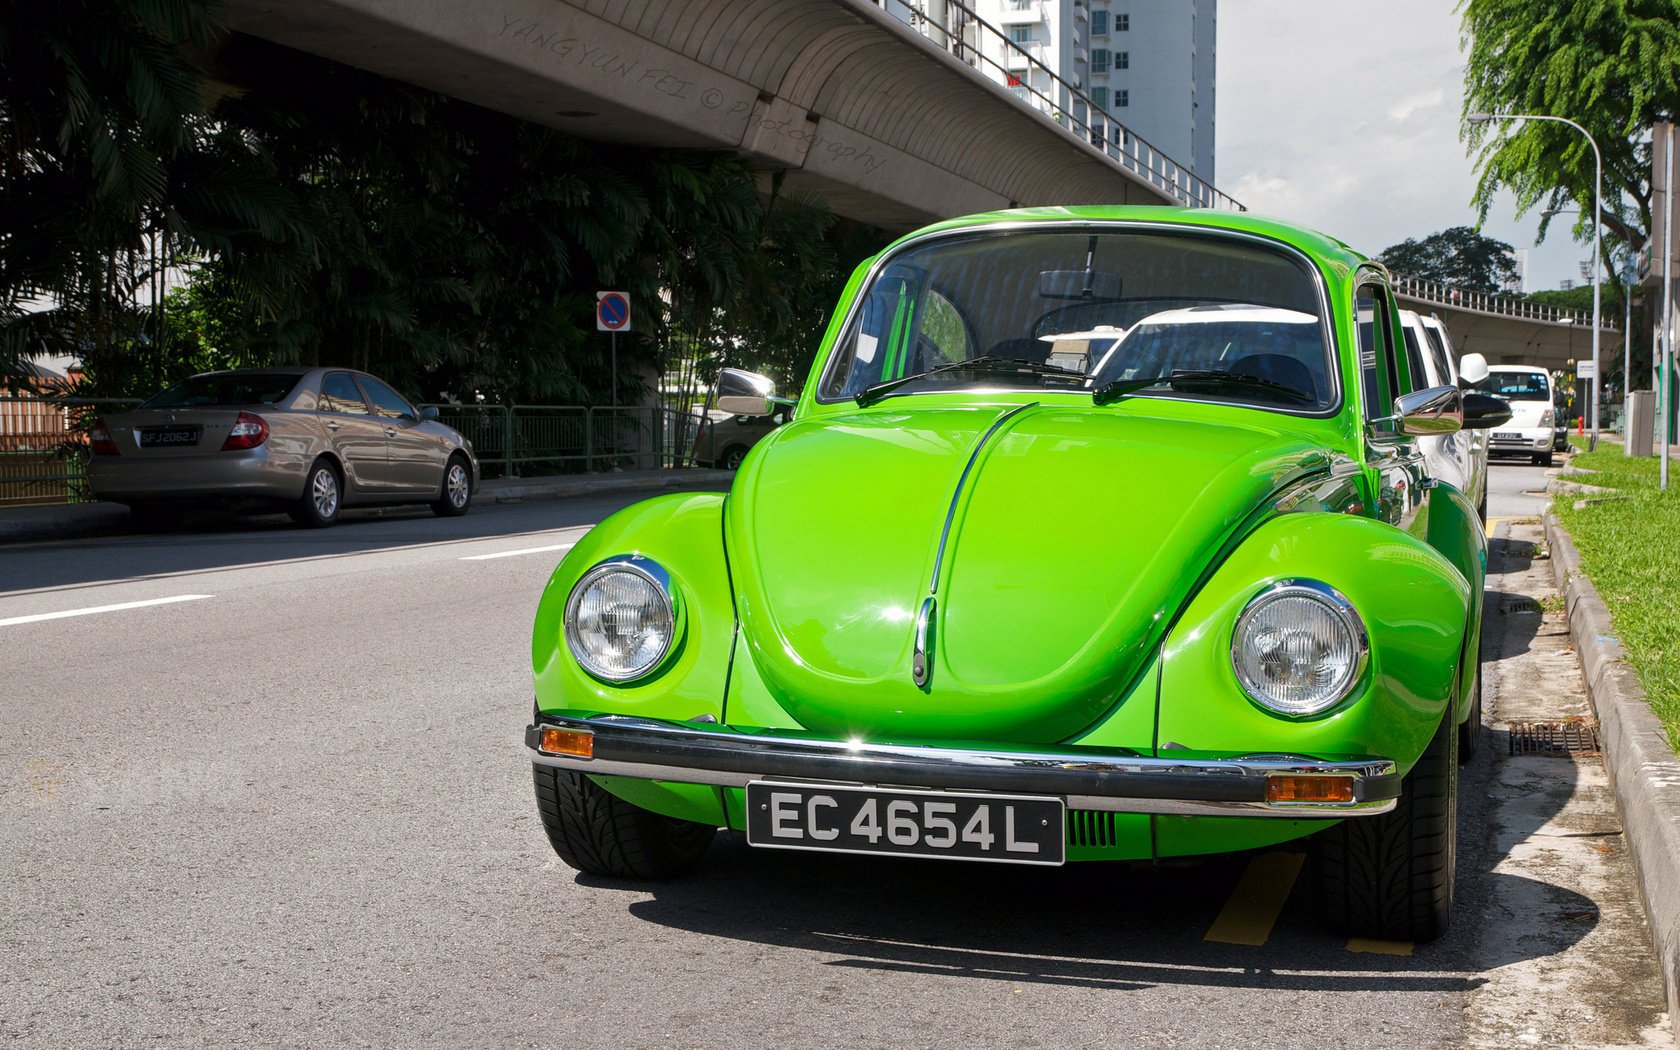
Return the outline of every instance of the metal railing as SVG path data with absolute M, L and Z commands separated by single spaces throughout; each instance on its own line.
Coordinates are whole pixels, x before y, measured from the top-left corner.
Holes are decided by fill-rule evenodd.
M 612 469 L 652 469 L 685 465 L 690 459 L 698 417 L 662 407 L 592 407 L 580 406 L 435 404 L 441 422 L 461 432 L 473 444 L 484 478 L 594 472 Z
M 881 7 L 938 47 L 946 51 L 993 82 L 1001 82 L 1029 107 L 1047 114 L 1068 133 L 1183 205 L 1241 211 L 1247 208 L 1127 128 L 1107 110 L 1097 105 L 1088 93 L 1060 76 L 1036 55 L 1042 49 L 1036 42 L 1018 43 L 959 0 L 873 0 Z M 1033 73 L 1042 73 L 1051 93 L 1035 87 Z M 947 13 L 943 17 L 929 13 L 930 6 Z
M 102 411 L 122 410 L 139 403 L 139 399 L 100 399 L 0 397 L 0 505 L 61 504 L 93 501 L 86 484 L 85 471 L 88 449 L 86 431 L 92 417 Z
M 1535 322 L 1578 325 L 1590 329 L 1592 320 L 1591 312 L 1543 305 L 1513 296 L 1465 290 L 1437 282 L 1425 281 L 1394 275 L 1393 282 L 1397 295 L 1433 304 Z M 1610 312 L 1602 312 L 1601 331 L 1620 330 Z

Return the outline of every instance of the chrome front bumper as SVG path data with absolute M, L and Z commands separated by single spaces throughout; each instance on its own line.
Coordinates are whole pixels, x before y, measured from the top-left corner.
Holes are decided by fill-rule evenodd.
M 602 714 L 594 717 L 541 716 L 526 729 L 525 744 L 533 763 L 584 773 L 739 788 L 755 780 L 799 780 L 895 787 L 978 790 L 1063 797 L 1070 809 L 1150 814 L 1338 819 L 1392 811 L 1400 792 L 1401 778 L 1392 759 L 1365 757 L 1328 761 L 1279 753 L 1225 758 L 1184 751 L 1169 757 L 1140 756 L 1120 749 L 1064 747 L 1056 751 L 974 749 L 839 741 L 779 730 L 748 730 Z M 1268 781 L 1281 777 L 1331 776 L 1352 779 L 1352 802 L 1269 802 Z M 542 751 L 542 730 L 547 727 L 591 734 L 592 757 Z

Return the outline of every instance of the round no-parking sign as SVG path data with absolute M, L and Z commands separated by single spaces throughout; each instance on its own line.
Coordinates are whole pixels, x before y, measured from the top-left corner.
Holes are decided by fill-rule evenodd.
M 631 316 L 629 295 L 622 291 L 597 291 L 597 330 L 610 332 L 631 331 Z

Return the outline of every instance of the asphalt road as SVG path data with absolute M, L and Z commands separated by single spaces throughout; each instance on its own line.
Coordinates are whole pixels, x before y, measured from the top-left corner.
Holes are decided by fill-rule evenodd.
M 1298 850 L 1162 865 L 1083 865 L 1054 870 L 760 852 L 722 835 L 700 874 L 656 886 L 579 877 L 553 858 L 539 828 L 519 739 L 529 712 L 528 630 L 540 591 L 562 548 L 626 499 L 481 507 L 453 522 L 421 514 L 346 523 L 323 534 L 262 521 L 176 533 L 0 548 L 0 807 L 0 1035 L 27 1046 L 207 1045 L 873 1047 L 1187 1046 L 1363 1047 L 1663 1045 L 1635 900 L 1613 853 L 1530 857 L 1520 848 L 1563 820 L 1585 780 L 1566 759 L 1513 788 L 1497 733 L 1463 780 L 1458 911 L 1452 933 L 1433 945 L 1349 943 L 1319 929 Z M 1495 465 L 1494 516 L 1531 514 L 1522 492 L 1544 485 L 1539 468 Z M 1485 636 L 1503 639 L 1497 659 L 1518 661 L 1541 648 L 1503 600 L 1491 603 Z M 1514 662 L 1498 677 L 1544 697 L 1568 675 L 1556 661 L 1532 673 Z M 1500 540 L 1496 568 L 1533 567 L 1514 541 Z M 1607 825 L 1591 832 L 1593 846 L 1618 841 Z

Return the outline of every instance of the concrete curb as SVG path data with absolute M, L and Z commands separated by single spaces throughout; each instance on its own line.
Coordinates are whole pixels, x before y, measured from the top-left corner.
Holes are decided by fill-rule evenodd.
M 1680 758 L 1669 745 L 1662 725 L 1651 710 L 1640 681 L 1625 660 L 1625 650 L 1614 632 L 1609 611 L 1582 570 L 1579 551 L 1552 511 L 1543 518 L 1554 578 L 1565 598 L 1569 624 L 1590 699 L 1598 718 L 1605 762 L 1616 797 L 1666 989 L 1670 1023 L 1680 1038 Z

